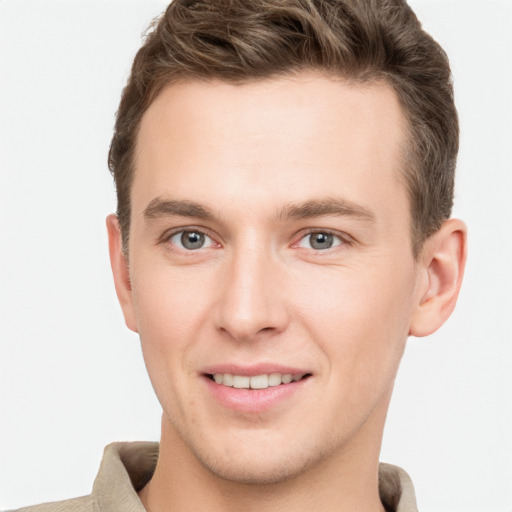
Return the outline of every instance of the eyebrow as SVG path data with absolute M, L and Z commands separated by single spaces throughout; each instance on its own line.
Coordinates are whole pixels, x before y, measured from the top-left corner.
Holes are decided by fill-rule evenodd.
M 347 199 L 339 197 L 329 197 L 324 199 L 314 200 L 310 200 L 300 203 L 291 203 L 283 207 L 279 213 L 278 218 L 283 219 L 302 219 L 313 218 L 328 215 L 344 216 L 360 218 L 364 220 L 374 220 L 375 216 L 370 210 L 365 207 Z
M 283 206 L 278 212 L 276 218 L 279 220 L 296 219 L 294 220 L 313 218 L 330 215 L 353 217 L 371 221 L 375 219 L 375 215 L 365 207 L 344 198 L 336 197 L 318 199 L 297 203 L 290 203 Z M 145 209 L 143 214 L 146 219 L 151 219 L 170 216 L 178 216 L 194 218 L 206 220 L 214 220 L 215 216 L 210 209 L 196 202 L 187 200 L 169 200 L 158 197 L 151 201 Z
M 179 216 L 195 218 L 207 220 L 213 220 L 215 215 L 207 208 L 195 202 L 186 200 L 167 200 L 160 198 L 154 198 L 144 210 L 143 214 L 146 219 L 152 219 L 165 216 Z

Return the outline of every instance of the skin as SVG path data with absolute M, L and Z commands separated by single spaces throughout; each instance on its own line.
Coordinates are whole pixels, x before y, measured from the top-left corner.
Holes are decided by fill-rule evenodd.
M 418 260 L 412 254 L 409 204 L 400 173 L 405 123 L 396 95 L 386 84 L 356 85 L 310 73 L 242 85 L 213 82 L 186 82 L 166 87 L 145 113 L 140 128 L 132 196 L 132 214 L 128 254 L 123 254 L 117 218 L 107 218 L 112 264 L 117 291 L 128 327 L 139 333 L 150 378 L 163 409 L 161 451 L 155 474 L 139 496 L 148 510 L 212 511 L 259 510 L 381 511 L 377 479 L 378 458 L 385 418 L 396 374 L 408 335 L 424 336 L 436 330 L 452 312 L 461 282 L 466 252 L 465 224 L 452 218 L 426 243 Z M 233 364 L 241 366 L 283 364 L 307 370 L 309 376 L 294 392 L 271 407 L 258 412 L 227 408 L 211 394 L 203 371 L 212 365 Z M 179 244 L 183 230 L 205 233 L 206 245 L 193 251 Z M 311 232 L 333 234 L 331 248 L 312 247 Z M 195 202 L 203 209 L 186 207 L 176 201 Z

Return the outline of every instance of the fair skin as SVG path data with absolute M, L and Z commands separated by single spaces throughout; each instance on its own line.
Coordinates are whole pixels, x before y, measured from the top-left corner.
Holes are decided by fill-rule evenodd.
M 128 327 L 139 333 L 147 369 L 163 410 L 160 456 L 152 481 L 138 494 L 149 512 L 178 511 L 383 511 L 378 494 L 377 467 L 383 428 L 394 381 L 408 335 L 424 336 L 434 331 L 451 315 L 460 286 L 466 253 L 465 224 L 450 219 L 426 243 L 417 260 L 412 254 L 409 204 L 401 174 L 405 122 L 394 91 L 384 83 L 362 86 L 310 73 L 242 85 L 189 81 L 164 88 L 144 115 L 140 128 L 131 197 L 132 211 L 128 254 L 123 254 L 116 216 L 107 219 L 115 285 Z M 236 385 L 262 387 L 254 390 L 232 387 Z

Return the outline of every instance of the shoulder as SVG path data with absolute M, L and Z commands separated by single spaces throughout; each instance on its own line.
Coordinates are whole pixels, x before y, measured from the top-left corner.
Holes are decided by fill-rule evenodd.
M 25 507 L 10 511 L 4 511 L 7 512 L 93 512 L 94 508 L 93 503 L 93 499 L 90 495 L 62 501 L 47 503 Z
M 418 512 L 414 487 L 411 479 L 407 472 L 400 467 L 384 463 L 380 463 L 379 468 L 379 492 L 382 502 L 387 510 L 399 512 Z

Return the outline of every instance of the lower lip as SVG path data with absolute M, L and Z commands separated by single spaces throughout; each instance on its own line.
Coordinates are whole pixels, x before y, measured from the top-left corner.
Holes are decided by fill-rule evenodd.
M 218 402 L 225 407 L 237 411 L 247 413 L 259 413 L 267 411 L 289 400 L 305 386 L 310 377 L 304 378 L 299 381 L 275 386 L 271 386 L 265 389 L 240 389 L 226 386 L 216 383 L 208 377 L 203 376 L 209 391 Z

